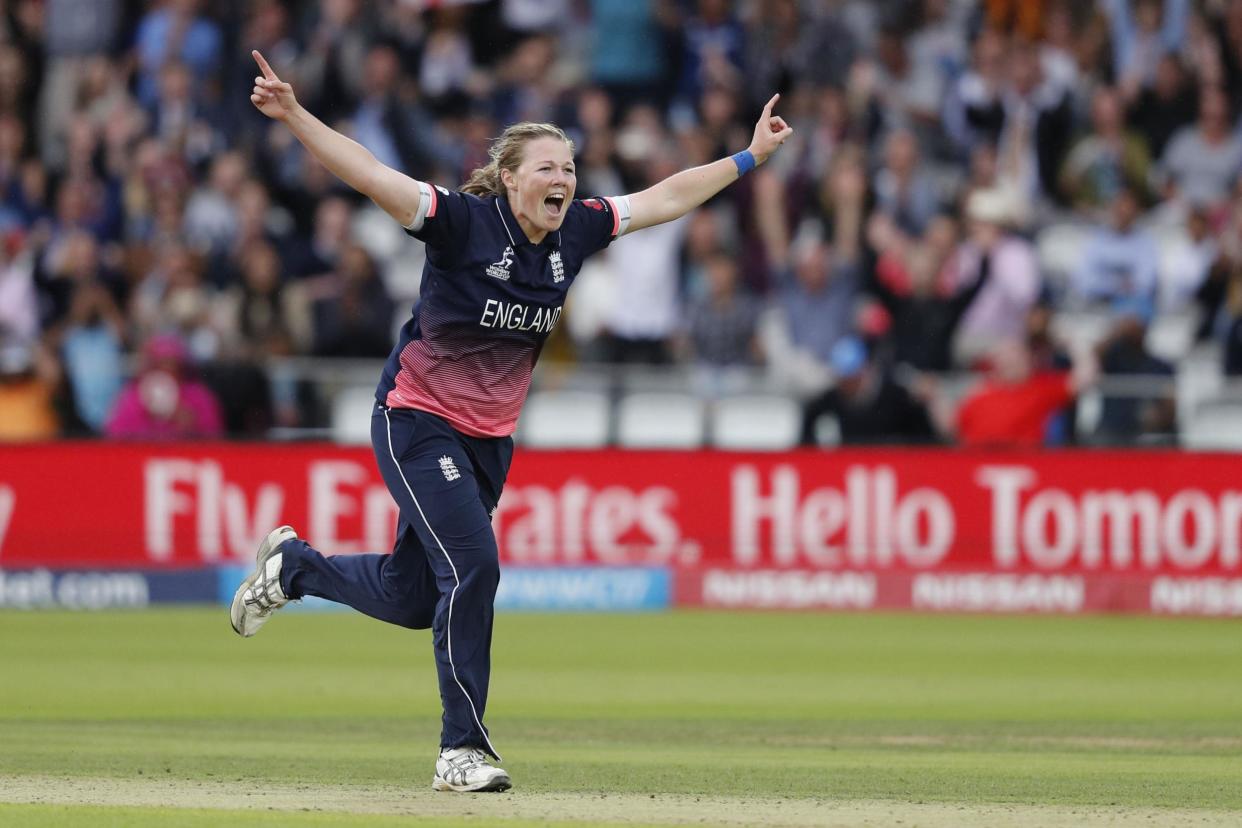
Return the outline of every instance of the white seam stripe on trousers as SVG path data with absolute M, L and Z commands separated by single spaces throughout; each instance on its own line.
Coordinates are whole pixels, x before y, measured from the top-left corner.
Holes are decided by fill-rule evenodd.
M 402 470 L 393 450 L 391 432 L 391 422 L 387 408 L 384 412 L 390 454 L 398 473 L 425 525 L 448 562 L 453 573 L 455 585 L 450 595 L 448 613 L 446 624 L 446 647 L 451 670 L 454 680 L 458 685 L 470 706 L 474 720 L 489 748 L 498 761 L 503 761 L 495 750 L 486 731 L 482 725 L 472 700 L 457 675 L 451 649 L 451 618 L 456 591 L 460 586 L 460 580 L 456 568 L 442 543 L 430 525 Z

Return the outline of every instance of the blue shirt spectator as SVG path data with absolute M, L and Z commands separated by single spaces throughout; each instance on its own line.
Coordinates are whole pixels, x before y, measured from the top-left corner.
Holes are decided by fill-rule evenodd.
M 636 87 L 657 83 L 661 78 L 665 69 L 663 46 L 660 28 L 657 21 L 655 0 L 592 0 L 593 43 L 591 73 L 595 82 L 608 86 Z
M 201 79 L 211 76 L 218 68 L 222 54 L 222 39 L 220 29 L 214 22 L 197 14 L 199 5 L 198 0 L 177 0 L 164 7 L 150 11 L 139 23 L 135 43 L 139 64 L 137 91 L 140 102 L 149 106 L 154 104 L 158 94 L 160 70 L 168 60 L 180 60 L 188 66 L 195 77 Z
M 1081 298 L 1090 302 L 1097 301 L 1115 302 L 1121 300 L 1153 301 L 1157 290 L 1159 252 L 1153 236 L 1135 225 L 1141 208 L 1133 190 L 1123 189 L 1114 201 L 1111 227 L 1100 227 L 1087 241 L 1079 266 L 1073 276 L 1074 291 Z

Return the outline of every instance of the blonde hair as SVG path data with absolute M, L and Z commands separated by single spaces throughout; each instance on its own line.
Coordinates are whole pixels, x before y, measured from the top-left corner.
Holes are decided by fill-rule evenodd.
M 501 178 L 501 170 L 516 171 L 522 160 L 523 149 L 528 142 L 543 137 L 556 138 L 566 143 L 572 153 L 575 148 L 573 142 L 561 128 L 549 123 L 522 122 L 509 126 L 489 147 L 490 162 L 487 166 L 475 169 L 460 190 L 465 193 L 481 196 L 490 195 L 504 195 L 506 190 Z

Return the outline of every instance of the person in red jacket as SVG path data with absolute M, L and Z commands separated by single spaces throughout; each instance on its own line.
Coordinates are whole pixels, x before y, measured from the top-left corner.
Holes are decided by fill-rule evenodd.
M 1019 339 L 1001 342 L 990 354 L 991 369 L 983 384 L 967 397 L 958 410 L 954 425 L 959 443 L 966 446 L 1035 448 L 1043 444 L 1049 419 L 1075 399 L 1077 394 L 1093 382 L 1096 370 L 1089 356 L 1079 360 L 1071 371 L 1035 371 L 1029 347 Z

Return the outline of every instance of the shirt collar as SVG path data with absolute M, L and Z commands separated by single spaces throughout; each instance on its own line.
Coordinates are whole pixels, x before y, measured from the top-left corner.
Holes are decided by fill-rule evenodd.
M 495 206 L 511 244 L 515 247 L 533 244 L 525 234 L 512 211 L 506 196 L 498 195 L 495 199 Z M 561 248 L 561 230 L 548 234 L 542 244 L 557 248 Z

